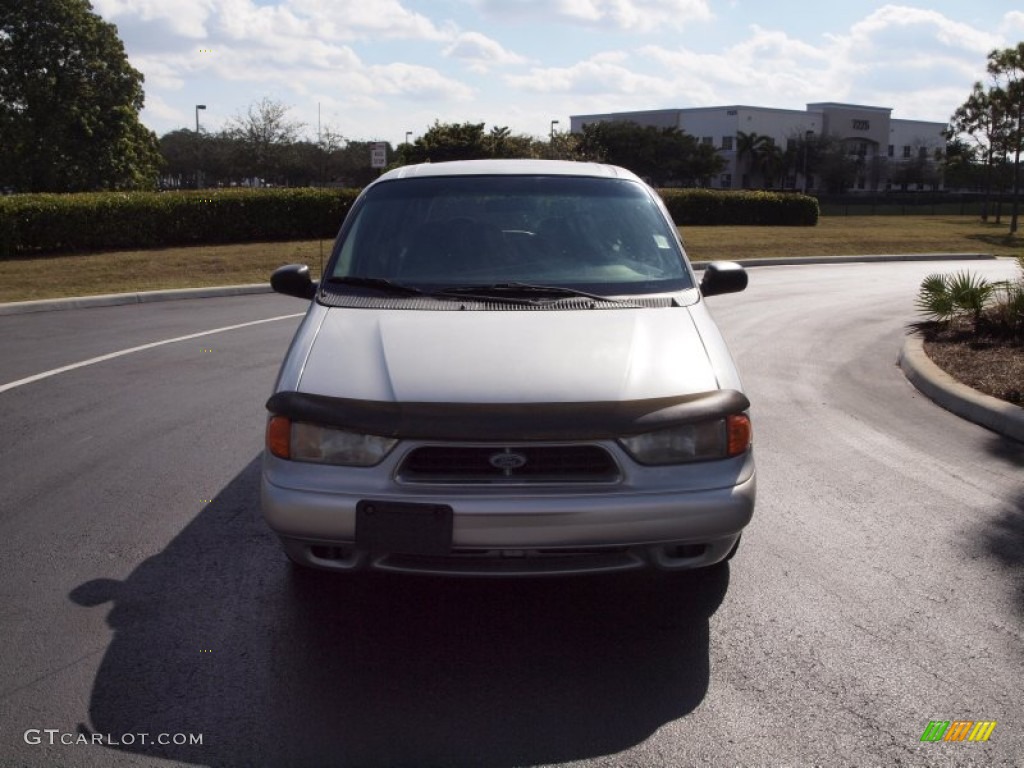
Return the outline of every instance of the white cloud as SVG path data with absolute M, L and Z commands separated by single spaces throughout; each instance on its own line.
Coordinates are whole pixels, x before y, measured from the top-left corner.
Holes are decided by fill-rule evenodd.
M 187 72 L 187 67 L 183 67 L 172 58 L 142 55 L 133 58 L 131 64 L 144 74 L 145 82 L 145 88 L 148 102 L 149 94 L 154 90 L 168 90 L 173 91 L 180 90 L 185 84 L 184 76 Z
M 397 63 L 384 66 L 370 67 L 368 71 L 373 81 L 373 90 L 388 95 L 399 95 L 419 101 L 466 101 L 472 98 L 474 94 L 473 90 L 459 81 L 447 77 L 432 68 L 408 64 Z
M 713 17 L 708 0 L 476 0 L 477 7 L 487 15 L 523 20 L 559 22 L 586 25 L 609 26 L 624 30 L 643 32 L 650 32 L 666 27 L 680 29 L 696 21 L 710 21 Z
M 183 110 L 176 108 L 169 104 L 158 95 L 147 95 L 145 101 L 145 105 L 142 113 L 144 118 L 154 118 L 158 120 L 173 124 L 187 124 L 191 116 Z
M 1024 40 L 1024 12 L 1018 11 L 1010 11 L 1003 18 L 1000 31 L 1005 41 L 1010 41 L 1014 44 L 1019 41 Z
M 686 48 L 644 47 L 638 52 L 658 63 L 663 71 L 671 72 L 675 92 L 684 98 L 680 106 L 734 103 L 800 109 L 810 101 L 847 101 L 893 107 L 898 116 L 943 121 L 967 95 L 973 82 L 983 74 L 986 52 L 1000 43 L 996 36 L 952 20 L 935 11 L 887 5 L 852 26 L 848 33 L 825 35 L 820 45 L 796 39 L 781 31 L 752 26 L 750 36 L 719 54 L 700 54 Z
M 929 53 L 968 52 L 984 55 L 1000 42 L 997 37 L 946 17 L 937 11 L 887 4 L 853 26 L 849 35 L 834 38 L 840 47 L 863 60 L 869 58 L 874 62 L 877 57 L 884 61 L 900 60 L 906 53 Z
M 169 3 L 164 0 L 94 0 L 93 4 L 96 11 L 105 19 L 116 23 L 123 18 L 145 22 L 157 22 L 171 34 L 182 37 L 197 39 L 204 38 L 207 33 L 206 25 L 213 14 L 216 4 L 214 0 L 177 0 L 173 3 Z
M 525 58 L 505 49 L 500 43 L 482 34 L 475 32 L 466 32 L 458 35 L 451 45 L 445 48 L 443 52 L 445 56 L 461 60 L 467 63 L 472 70 L 482 74 L 497 66 L 521 64 L 526 62 Z
M 579 95 L 644 94 L 653 98 L 666 95 L 670 92 L 670 84 L 664 79 L 635 72 L 627 67 L 628 56 L 622 52 L 607 52 L 567 67 L 557 68 L 533 68 L 528 75 L 511 75 L 505 77 L 505 82 L 518 90 L 542 93 L 558 93 Z
M 182 124 L 183 113 L 170 94 L 187 92 L 189 100 L 219 101 L 225 114 L 243 109 L 245 104 L 267 94 L 285 104 L 310 103 L 316 93 L 334 96 L 348 111 L 381 108 L 388 99 L 428 100 L 441 104 L 472 99 L 473 89 L 427 65 L 397 61 L 379 65 L 367 64 L 351 46 L 369 38 L 375 42 L 396 39 L 451 40 L 455 33 L 447 26 L 442 28 L 420 14 L 408 11 L 396 0 L 369 3 L 353 0 L 284 0 L 261 6 L 250 0 L 179 0 L 180 18 L 167 0 L 96 0 L 101 14 L 133 33 L 128 47 L 133 65 L 145 74 L 148 100 L 147 118 L 159 123 Z M 514 56 L 498 46 L 499 59 L 511 61 Z
M 691 48 L 647 45 L 628 53 L 619 50 L 590 55 L 586 60 L 562 67 L 536 67 L 526 75 L 506 76 L 504 81 L 521 92 L 564 95 L 566 107 L 578 113 L 587 112 L 718 105 L 731 103 L 797 109 L 816 101 L 845 101 L 893 107 L 897 117 L 944 121 L 968 93 L 973 82 L 983 75 L 987 51 L 1000 45 L 1000 38 L 932 11 L 887 4 L 864 18 L 842 34 L 827 35 L 808 42 L 781 31 L 752 25 L 744 38 L 720 52 L 704 53 Z M 1006 14 L 1005 27 L 1024 19 L 1024 14 Z
M 371 3 L 364 0 L 280 0 L 271 4 L 258 5 L 252 0 L 95 0 L 94 5 L 97 12 L 106 19 L 118 23 L 158 23 L 165 32 L 175 36 L 198 39 L 219 33 L 231 39 L 242 40 L 259 39 L 267 35 L 300 35 L 338 41 L 348 41 L 365 38 L 442 40 L 450 38 L 453 32 L 450 28 L 440 28 L 424 15 L 408 10 L 397 0 L 375 0 Z
M 974 81 L 983 76 L 987 52 L 1001 44 L 998 36 L 950 19 L 936 11 L 887 4 L 851 27 L 850 34 L 830 37 L 828 52 L 832 60 L 830 79 L 835 86 L 845 88 L 859 100 L 894 107 L 900 116 L 943 121 L 968 94 Z
M 321 37 L 347 39 L 366 37 L 393 39 L 410 39 L 441 40 L 450 37 L 451 29 L 440 28 L 426 16 L 407 9 L 397 0 L 288 0 L 282 0 L 282 5 L 286 5 L 294 12 L 315 21 L 317 34 Z

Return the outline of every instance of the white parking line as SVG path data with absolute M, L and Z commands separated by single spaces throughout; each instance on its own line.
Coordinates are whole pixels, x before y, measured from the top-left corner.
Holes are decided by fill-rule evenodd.
M 0 393 L 56 375 L 123 356 L 165 345 L 270 322 L 301 317 L 305 313 L 296 313 L 207 330 L 187 335 L 154 342 L 103 355 L 68 365 L 53 369 L 5 384 L 0 385 Z

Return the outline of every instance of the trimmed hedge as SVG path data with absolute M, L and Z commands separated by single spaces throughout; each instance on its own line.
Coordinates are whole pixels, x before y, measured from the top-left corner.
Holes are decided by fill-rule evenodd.
M 22 255 L 85 252 L 212 244 L 333 238 L 359 190 L 298 188 L 261 190 L 240 189 L 163 192 L 107 192 L 72 194 L 31 194 L 0 197 L 0 258 Z
M 297 188 L 261 190 L 240 189 L 163 192 L 110 192 L 71 194 L 31 194 L 0 197 L 0 258 L 25 255 L 126 250 L 175 246 L 333 238 L 360 190 Z M 677 225 L 816 225 L 818 209 L 817 200 L 803 195 L 766 192 L 727 192 L 697 189 L 664 189 L 659 191 Z
M 782 193 L 766 191 L 740 191 L 734 192 L 703 189 L 663 189 L 658 190 L 677 226 L 700 225 L 814 226 L 818 223 L 819 211 L 818 202 L 814 197 L 793 193 Z

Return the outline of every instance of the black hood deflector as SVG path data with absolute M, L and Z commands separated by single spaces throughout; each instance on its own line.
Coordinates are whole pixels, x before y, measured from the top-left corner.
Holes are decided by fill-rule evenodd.
M 744 394 L 733 390 L 716 390 L 711 392 L 620 402 L 491 403 L 391 402 L 337 398 L 291 391 L 278 392 L 269 399 L 266 407 L 272 413 L 297 421 L 340 428 L 356 432 L 403 439 L 462 441 L 600 440 L 640 434 L 670 427 L 722 418 L 748 410 L 750 403 Z

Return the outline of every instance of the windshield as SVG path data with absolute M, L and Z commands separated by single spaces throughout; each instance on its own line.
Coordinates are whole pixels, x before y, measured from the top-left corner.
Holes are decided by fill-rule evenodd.
M 616 179 L 554 176 L 465 176 L 394 180 L 371 187 L 343 228 L 327 278 L 375 278 L 426 289 L 518 283 L 590 290 L 603 295 L 672 292 L 692 287 L 676 234 L 647 188 L 634 182 Z

